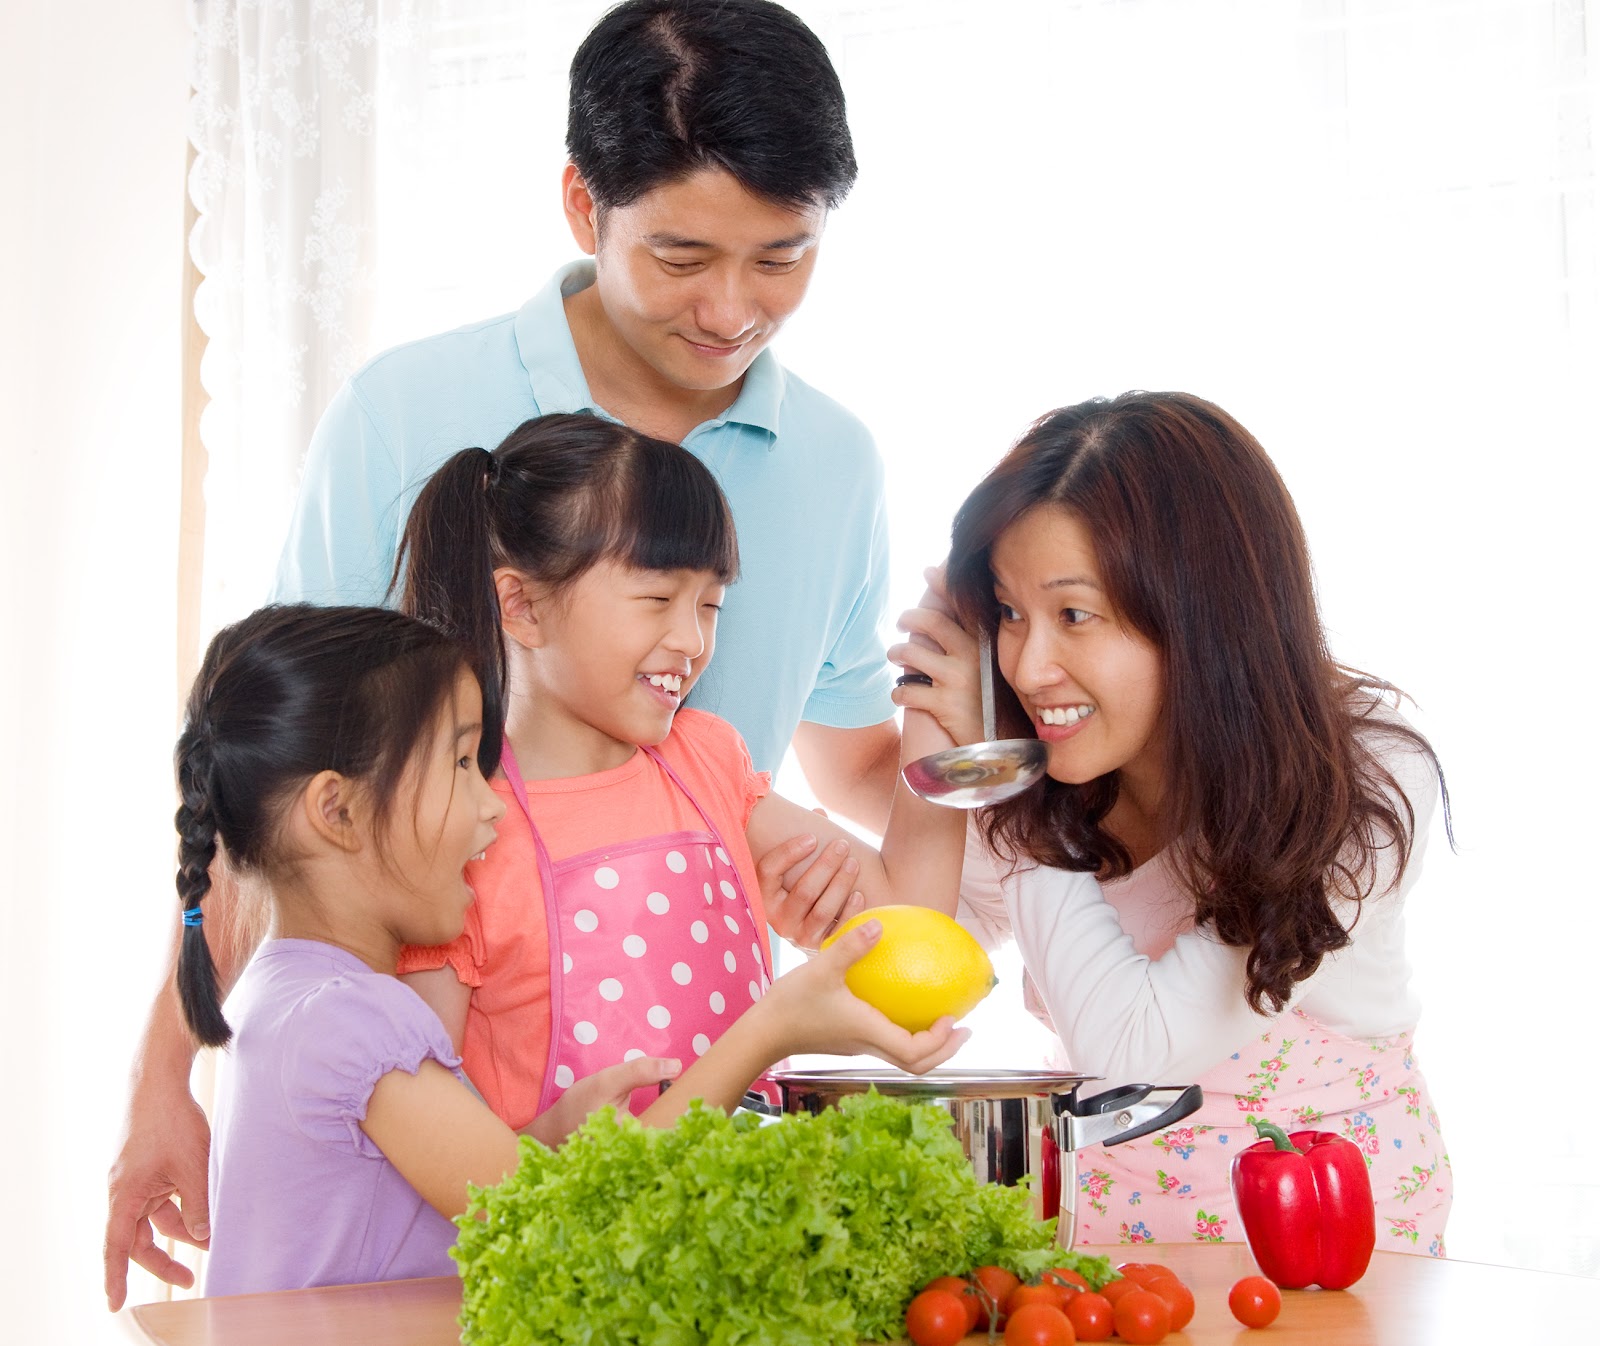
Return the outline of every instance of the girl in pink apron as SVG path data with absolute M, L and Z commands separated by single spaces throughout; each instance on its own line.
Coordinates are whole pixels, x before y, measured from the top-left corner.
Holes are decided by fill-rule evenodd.
M 1442 1255 L 1451 1194 L 1450 1165 L 1411 1042 L 1418 1015 L 1404 952 L 1403 901 L 1417 878 L 1440 783 L 1430 747 L 1385 701 L 1386 685 L 1335 664 L 1325 648 L 1303 535 L 1290 498 L 1260 445 L 1221 409 L 1189 395 L 1133 393 L 1063 409 L 1040 420 L 970 496 L 957 516 L 948 571 L 953 601 L 967 623 L 989 628 L 1003 681 L 1002 734 L 1037 735 L 1049 750 L 1045 787 L 981 814 L 977 829 L 996 878 L 962 888 L 974 923 L 1017 938 L 1034 998 L 1062 1039 L 1066 1065 L 1121 1082 L 1202 1083 L 1206 1104 L 1179 1128 L 1080 1156 L 1077 1240 L 1087 1243 L 1241 1239 L 1227 1180 L 1232 1157 L 1255 1139 L 1251 1118 L 1340 1133 L 1359 1144 L 1369 1160 L 1381 1247 Z
M 485 692 L 484 768 L 509 806 L 497 846 L 469 872 L 477 897 L 462 938 L 444 947 L 406 950 L 400 965 L 460 1043 L 466 1072 L 494 1110 L 515 1128 L 531 1124 L 594 1072 L 645 1056 L 695 1061 L 772 982 L 765 901 L 753 856 L 776 851 L 780 868 L 828 846 L 816 875 L 791 885 L 846 916 L 865 904 L 955 890 L 961 845 L 960 818 L 907 796 L 897 800 L 882 856 L 856 845 L 847 864 L 831 846 L 847 835 L 825 819 L 773 795 L 731 725 L 681 704 L 712 656 L 718 607 L 739 563 L 727 502 L 707 469 L 687 451 L 592 415 L 530 420 L 495 450 L 467 449 L 447 460 L 418 496 L 401 542 L 402 608 L 464 638 L 473 649 Z M 915 755 L 948 745 L 933 717 L 912 716 L 905 749 Z M 905 661 L 930 674 L 962 673 L 940 650 L 915 649 Z M 798 935 L 806 909 L 787 898 L 772 916 L 779 934 Z M 919 626 L 935 639 L 949 621 L 924 612 Z M 630 1100 L 637 1113 L 654 1091 L 641 1087 Z M 776 866 L 767 882 L 775 894 L 783 879 Z

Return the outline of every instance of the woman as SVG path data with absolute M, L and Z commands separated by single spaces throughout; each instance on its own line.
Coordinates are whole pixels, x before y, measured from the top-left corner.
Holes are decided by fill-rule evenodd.
M 1030 979 L 1073 1068 L 1118 1080 L 1199 1080 L 1207 1100 L 1186 1125 L 1100 1152 L 1081 1164 L 1077 1238 L 1082 1243 L 1242 1239 L 1228 1188 L 1230 1158 L 1255 1138 L 1252 1117 L 1343 1133 L 1366 1153 L 1378 1212 L 1379 1247 L 1441 1255 L 1452 1180 L 1436 1117 L 1410 1045 L 1419 1012 L 1404 950 L 1403 902 L 1417 878 L 1441 782 L 1430 746 L 1393 708 L 1389 685 L 1334 663 L 1319 622 L 1304 535 L 1285 487 L 1257 441 L 1221 409 L 1190 395 L 1134 393 L 1056 411 L 1039 421 L 967 499 L 955 521 L 948 587 L 963 621 L 992 632 L 1008 733 L 1035 734 L 1049 746 L 1045 786 L 978 816 L 994 882 L 965 887 L 977 924 L 1014 932 Z M 903 705 L 938 693 L 910 688 Z

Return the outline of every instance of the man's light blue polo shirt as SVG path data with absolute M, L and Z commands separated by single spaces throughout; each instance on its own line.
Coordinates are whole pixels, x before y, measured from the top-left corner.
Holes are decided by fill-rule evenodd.
M 758 769 L 775 770 L 800 719 L 843 729 L 874 725 L 892 717 L 891 674 L 878 632 L 886 609 L 888 548 L 882 465 L 866 428 L 843 408 L 786 371 L 767 349 L 752 363 L 735 402 L 723 415 L 694 429 L 683 443 L 712 470 L 730 500 L 741 550 L 741 578 L 730 588 L 720 619 L 716 653 L 689 702 L 730 720 L 743 735 Z M 293 521 L 274 585 L 274 600 L 378 604 L 384 599 L 403 520 L 423 483 L 444 459 L 465 446 L 493 447 L 524 420 L 543 414 L 598 410 L 588 393 L 561 300 L 594 282 L 592 261 L 568 265 L 518 312 L 402 346 L 375 357 L 337 392 L 312 437 Z

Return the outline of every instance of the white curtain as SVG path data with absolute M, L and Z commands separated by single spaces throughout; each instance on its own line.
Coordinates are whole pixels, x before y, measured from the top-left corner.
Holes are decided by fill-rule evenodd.
M 201 432 L 209 454 L 204 609 L 208 631 L 257 605 L 268 587 L 296 486 L 299 462 L 317 419 L 336 388 L 369 353 L 380 232 L 380 184 L 414 141 L 428 7 L 422 0 L 198 0 L 190 6 L 194 30 L 190 135 L 196 153 L 188 185 L 199 219 L 189 241 L 201 280 L 194 313 L 208 340 L 201 376 L 209 399 Z
M 845 84 L 863 176 L 830 227 L 812 296 L 778 344 L 785 362 L 864 416 L 888 460 L 900 598 L 912 601 L 963 494 L 1031 418 L 1052 406 L 1129 387 L 1181 387 L 1218 400 L 1258 434 L 1283 470 L 1309 528 L 1335 652 L 1410 689 L 1450 772 L 1462 853 L 1452 858 L 1439 838 L 1412 911 L 1412 948 L 1427 1008 L 1419 1038 L 1456 1163 L 1453 1255 L 1600 1275 L 1600 1189 L 1577 1121 L 1600 1111 L 1583 995 L 1600 930 L 1593 866 L 1581 854 L 1595 806 L 1588 622 L 1600 352 L 1595 132 L 1600 126 L 1600 4 L 1575 0 L 792 0 L 831 49 Z M 573 250 L 558 208 L 567 60 L 603 3 L 486 0 L 248 3 L 196 4 L 195 256 L 207 278 L 198 311 L 210 337 L 208 597 L 218 621 L 260 601 L 280 545 L 299 457 L 325 399 L 357 361 L 388 344 L 516 308 Z M 990 998 L 971 1059 L 1018 1060 L 1038 1048 L 1014 999 Z M 1514 1141 L 1518 1106 L 1548 1125 Z

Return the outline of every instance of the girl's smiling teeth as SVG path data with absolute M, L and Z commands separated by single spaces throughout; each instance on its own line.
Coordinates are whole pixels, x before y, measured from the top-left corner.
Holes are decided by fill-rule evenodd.
M 1083 703 L 1075 705 L 1067 706 L 1037 707 L 1037 714 L 1041 724 L 1061 726 L 1073 726 L 1094 713 L 1096 708 L 1092 704 Z
M 639 676 L 654 687 L 675 694 L 681 694 L 683 675 L 665 673 L 648 674 Z

